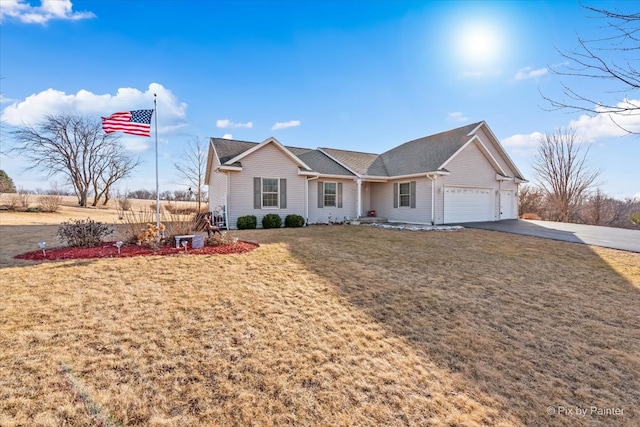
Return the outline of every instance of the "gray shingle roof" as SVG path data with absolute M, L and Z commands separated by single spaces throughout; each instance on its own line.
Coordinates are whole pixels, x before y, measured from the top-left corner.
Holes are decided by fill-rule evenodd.
M 360 152 L 328 148 L 321 148 L 321 150 L 325 152 L 360 175 L 389 176 L 378 154 Z
M 469 133 L 482 122 L 478 122 L 455 129 L 407 142 L 380 155 L 385 166 L 390 176 L 397 176 L 414 174 L 418 173 L 435 171 L 470 139 Z
M 285 147 L 314 171 L 321 174 L 354 176 L 352 171 L 361 176 L 380 177 L 391 177 L 418 174 L 436 171 L 462 147 L 470 138 L 469 133 L 484 122 L 477 122 L 451 130 L 407 142 L 381 154 L 368 153 L 329 148 L 312 149 L 293 147 Z M 211 138 L 222 164 L 255 146 L 259 143 L 223 139 L 219 138 Z
M 290 147 L 286 146 L 289 150 L 313 170 L 321 174 L 354 176 L 354 174 L 344 167 L 336 162 L 326 155 L 318 150 L 304 148 Z
M 213 144 L 219 157 L 220 162 L 223 164 L 228 161 L 248 150 L 259 144 L 259 143 L 234 140 L 219 138 L 211 138 L 211 141 Z

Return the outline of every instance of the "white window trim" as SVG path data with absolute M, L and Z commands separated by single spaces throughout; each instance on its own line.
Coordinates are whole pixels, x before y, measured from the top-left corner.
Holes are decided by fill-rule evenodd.
M 280 209 L 280 178 L 262 177 L 261 178 L 261 189 L 260 187 L 261 193 L 261 208 L 264 209 Z M 277 193 L 276 191 L 277 196 L 276 200 L 277 204 L 276 206 L 264 206 L 264 182 L 265 178 L 267 180 L 275 180 L 277 184 Z M 275 194 L 269 192 L 265 194 Z
M 338 207 L 338 185 L 337 181 L 324 181 L 323 184 L 323 207 L 327 207 L 336 208 Z M 333 194 L 334 198 L 334 204 L 332 205 L 328 205 L 325 203 L 327 194 L 326 191 L 326 185 L 329 184 L 334 184 L 335 188 L 335 193 Z
M 410 209 L 412 204 L 411 197 L 411 182 L 409 181 L 405 181 L 401 182 L 398 182 L 398 196 L 397 205 L 399 209 Z M 401 203 L 403 193 L 401 193 L 401 185 L 403 184 L 407 184 L 408 186 L 408 193 L 404 194 L 404 195 L 408 196 L 408 203 L 405 207 Z

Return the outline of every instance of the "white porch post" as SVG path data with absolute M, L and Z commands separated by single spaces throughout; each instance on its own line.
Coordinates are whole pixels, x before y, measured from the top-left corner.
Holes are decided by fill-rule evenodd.
M 357 180 L 356 178 L 357 190 L 357 219 L 361 218 L 362 214 L 362 182 L 360 178 L 358 178 Z

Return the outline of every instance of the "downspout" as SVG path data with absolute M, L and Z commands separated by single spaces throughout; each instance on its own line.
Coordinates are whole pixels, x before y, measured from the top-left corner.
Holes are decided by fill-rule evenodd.
M 362 209 L 362 205 L 361 207 L 362 201 L 362 193 L 361 195 L 362 189 L 362 182 L 360 178 L 356 178 L 357 190 L 357 219 L 361 219 Z
M 431 175 L 427 174 L 426 176 L 430 179 L 432 183 L 431 198 L 431 219 L 432 217 L 431 224 L 435 226 L 435 199 L 436 183 L 437 175 Z
M 498 190 L 498 209 L 499 215 L 497 220 L 500 221 L 502 218 L 502 214 L 501 195 L 501 186 L 502 180 L 498 181 L 499 185 Z
M 308 198 L 309 190 L 309 183 L 310 181 L 315 180 L 319 178 L 319 175 L 315 175 L 317 176 L 307 178 L 306 182 L 305 191 L 305 225 L 308 225 L 309 207 L 309 196 Z
M 231 171 L 227 171 L 226 175 L 226 179 L 227 189 L 225 198 L 226 204 L 224 211 L 225 211 L 225 219 L 226 229 L 228 230 L 230 229 L 229 218 L 230 193 L 230 187 L 231 189 L 230 180 L 230 176 Z

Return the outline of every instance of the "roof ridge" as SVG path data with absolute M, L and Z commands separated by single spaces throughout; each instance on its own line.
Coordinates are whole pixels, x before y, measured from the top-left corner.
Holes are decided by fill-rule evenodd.
M 375 153 L 360 151 L 350 150 L 340 149 L 328 147 L 318 147 L 318 150 L 325 150 L 325 149 L 329 150 L 333 150 L 337 151 L 354 153 L 359 154 L 366 154 L 378 156 L 380 155 L 379 153 Z

